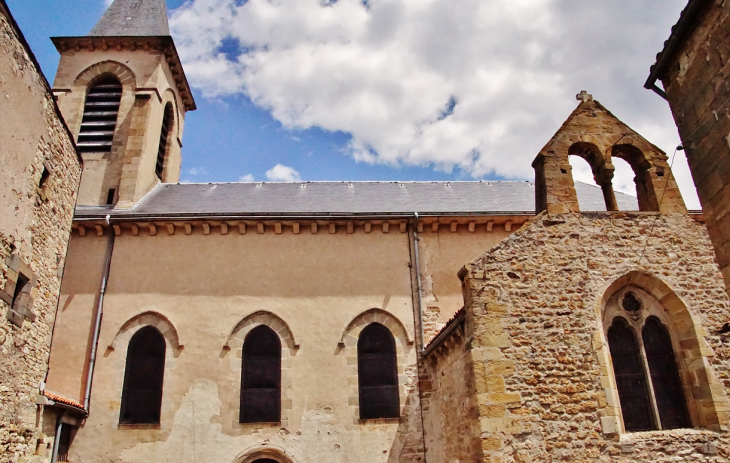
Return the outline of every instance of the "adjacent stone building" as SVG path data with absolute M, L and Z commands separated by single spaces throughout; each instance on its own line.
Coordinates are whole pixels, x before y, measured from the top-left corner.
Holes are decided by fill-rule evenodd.
M 676 122 L 701 203 L 707 219 L 707 226 L 726 284 L 730 289 L 730 43 L 727 38 L 730 33 L 730 5 L 724 0 L 690 0 L 665 45 L 664 50 L 658 55 L 645 86 L 657 92 L 668 101 Z M 663 89 L 658 87 L 657 81 L 661 82 Z
M 50 88 L 23 36 L 13 19 L 4 1 L 0 1 L 0 318 L 0 462 L 28 461 L 34 455 L 44 455 L 50 442 L 43 435 L 37 413 L 36 399 L 45 381 L 52 333 L 81 171 L 81 164 L 73 140 L 54 102 Z M 39 457 L 39 461 L 47 461 L 47 457 Z

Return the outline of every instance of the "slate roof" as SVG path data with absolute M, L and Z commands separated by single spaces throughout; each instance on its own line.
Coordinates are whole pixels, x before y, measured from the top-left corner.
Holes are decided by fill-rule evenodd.
M 671 29 L 670 37 L 665 41 L 663 50 L 656 55 L 656 62 L 650 67 L 650 74 L 644 86 L 648 89 L 652 89 L 656 81 L 664 71 L 674 53 L 689 32 L 693 29 L 696 24 L 695 19 L 703 7 L 710 6 L 713 0 L 689 0 L 687 4 L 680 14 L 679 20 Z
M 76 209 L 76 218 L 103 216 L 107 214 L 114 216 L 212 216 L 281 215 L 301 216 L 312 215 L 340 215 L 344 216 L 385 214 L 400 215 L 418 213 L 422 215 L 434 214 L 439 215 L 482 214 L 488 215 L 535 214 L 534 183 L 526 181 L 472 181 L 468 182 L 330 182 L 159 184 L 131 209 L 113 209 L 81 206 Z M 576 185 L 581 211 L 605 211 L 601 188 L 576 181 Z M 616 192 L 619 210 L 638 210 L 636 197 Z
M 170 36 L 165 0 L 115 0 L 91 31 L 88 36 Z

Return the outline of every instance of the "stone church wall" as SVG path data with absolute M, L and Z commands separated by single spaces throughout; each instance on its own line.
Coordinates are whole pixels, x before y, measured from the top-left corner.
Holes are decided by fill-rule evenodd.
M 28 49 L 4 2 L 0 2 L 0 357 L 0 462 L 29 461 L 35 453 L 43 454 L 50 440 L 41 431 L 37 416 L 36 396 L 45 376 L 60 286 L 81 168 L 71 137 L 55 107 L 49 87 Z M 39 461 L 45 461 L 48 457 L 38 456 Z M 22 288 L 15 292 L 19 281 Z
M 542 214 L 480 258 L 468 264 L 462 272 L 466 298 L 465 342 L 471 349 L 485 461 L 726 461 L 730 456 L 727 390 L 730 385 L 730 339 L 726 327 L 729 304 L 705 228 L 685 215 L 661 215 L 642 213 L 584 213 L 556 215 Z M 607 298 L 629 284 L 654 297 L 666 312 L 693 429 L 640 432 L 624 432 L 610 357 L 601 319 Z

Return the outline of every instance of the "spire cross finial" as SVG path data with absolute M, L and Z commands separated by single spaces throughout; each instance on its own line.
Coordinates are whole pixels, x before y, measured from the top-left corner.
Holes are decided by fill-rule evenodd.
M 586 91 L 582 89 L 580 93 L 576 95 L 576 100 L 585 102 L 593 100 L 593 96 Z

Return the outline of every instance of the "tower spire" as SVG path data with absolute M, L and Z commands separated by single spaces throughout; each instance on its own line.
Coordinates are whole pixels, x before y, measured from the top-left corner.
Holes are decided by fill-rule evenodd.
M 167 10 L 165 0 L 115 0 L 91 31 L 88 36 L 169 36 L 170 34 L 167 16 Z

